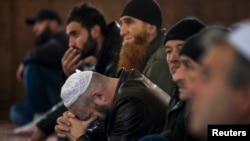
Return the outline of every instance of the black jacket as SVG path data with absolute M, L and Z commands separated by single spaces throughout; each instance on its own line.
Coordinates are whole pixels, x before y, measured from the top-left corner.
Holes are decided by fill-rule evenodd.
M 196 139 L 188 133 L 187 126 L 187 119 L 186 106 L 186 102 L 180 100 L 179 97 L 179 91 L 177 86 L 176 89 L 174 89 L 171 95 L 172 96 L 169 105 L 169 107 L 167 115 L 166 123 L 164 128 L 164 132 L 161 134 L 172 141 L 194 141 L 198 140 Z
M 95 71 L 104 75 L 114 77 L 117 75 L 117 68 L 119 56 L 119 54 L 123 38 L 120 35 L 120 29 L 117 23 L 113 22 L 108 25 L 108 29 L 106 34 L 105 35 L 105 40 L 104 40 L 102 49 L 99 57 L 98 57 L 96 66 L 94 70 Z M 54 132 L 54 127 L 56 124 L 56 119 L 60 116 L 61 116 L 63 112 L 67 111 L 66 107 L 64 107 L 63 102 L 60 102 L 44 115 L 41 120 L 37 122 L 37 125 L 44 133 L 47 136 Z
M 116 77 L 117 75 L 117 70 L 119 57 L 121 46 L 122 48 L 122 43 L 123 39 L 120 35 L 120 30 L 119 26 L 117 22 L 113 22 L 108 25 L 108 30 L 106 34 L 105 35 L 105 39 L 103 43 L 103 46 L 101 50 L 101 53 L 97 59 L 97 63 L 94 71 L 107 76 Z
M 101 136 L 99 139 L 95 135 L 95 139 L 92 139 L 93 135 L 88 136 L 89 132 L 85 135 L 80 137 L 77 141 L 102 141 L 106 140 L 111 141 L 136 141 L 142 137 L 149 134 L 154 134 L 161 133 L 163 129 L 165 121 L 165 117 L 170 97 L 167 93 L 154 84 L 146 77 L 135 70 L 131 70 L 127 71 L 123 70 L 121 73 L 118 85 L 116 91 L 116 95 L 114 99 L 114 103 L 106 121 L 104 130 L 106 134 L 106 139 Z
M 68 37 L 65 32 L 59 32 L 51 36 L 42 42 L 38 44 L 37 45 L 36 47 L 32 49 L 24 56 L 23 61 L 24 65 L 29 63 L 33 63 L 40 64 L 46 67 L 48 67 L 52 69 L 57 69 L 62 70 L 61 61 L 61 59 L 68 48 Z

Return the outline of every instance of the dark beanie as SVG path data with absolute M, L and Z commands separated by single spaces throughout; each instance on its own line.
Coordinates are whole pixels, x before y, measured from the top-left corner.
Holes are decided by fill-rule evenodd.
M 167 33 L 165 37 L 164 45 L 168 40 L 182 40 L 184 41 L 189 37 L 200 32 L 205 26 L 201 21 L 195 18 L 186 18 L 184 19 L 183 19 L 178 22 L 173 26 L 170 29 Z
M 203 54 L 205 51 L 205 49 L 218 41 L 223 39 L 229 32 L 228 28 L 216 26 L 211 26 L 200 31 L 199 33 L 188 38 L 185 43 L 181 49 L 179 53 L 179 55 L 185 55 L 189 57 L 196 62 L 200 63 L 199 62 L 200 58 Z
M 125 16 L 130 16 L 136 18 L 153 25 L 157 26 L 157 28 L 161 28 L 162 24 L 162 15 L 161 10 L 158 3 L 154 0 L 130 0 L 126 5 L 124 8 L 120 17 Z
M 181 49 L 179 53 L 179 55 L 185 55 L 187 56 L 196 62 L 198 62 L 198 61 L 200 57 L 203 53 L 205 48 L 202 45 L 200 41 L 200 37 L 199 34 L 197 34 L 187 39 L 185 43 Z

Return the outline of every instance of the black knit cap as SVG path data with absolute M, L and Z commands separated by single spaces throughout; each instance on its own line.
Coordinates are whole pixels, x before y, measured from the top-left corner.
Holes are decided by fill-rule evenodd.
M 185 43 L 181 49 L 179 53 L 179 55 L 185 55 L 189 57 L 196 62 L 200 63 L 200 58 L 208 47 L 222 39 L 230 32 L 229 29 L 226 28 L 221 26 L 210 26 L 200 31 L 199 33 L 192 36 L 187 39 Z
M 189 18 L 185 18 L 176 23 L 175 25 L 171 27 L 169 31 L 167 33 L 165 37 L 164 45 L 168 40 L 182 40 L 184 41 L 189 37 L 200 32 L 200 30 L 201 30 L 206 27 L 201 21 L 196 18 L 191 17 Z
M 120 17 L 125 16 L 130 16 L 136 18 L 153 25 L 157 26 L 157 28 L 161 28 L 162 24 L 162 15 L 161 10 L 158 3 L 154 0 L 130 0 L 126 5 L 124 8 Z
M 179 55 L 184 55 L 189 57 L 196 62 L 198 62 L 198 61 L 200 57 L 203 53 L 205 49 L 205 47 L 203 47 L 200 41 L 200 37 L 199 34 L 195 34 L 197 35 L 194 35 L 187 39 L 185 43 L 181 49 L 179 53 Z
M 27 18 L 25 21 L 26 24 L 29 25 L 33 25 L 37 22 L 45 20 L 56 20 L 59 25 L 63 24 L 62 23 L 62 21 L 58 13 L 55 11 L 51 9 L 43 8 L 45 9 L 42 9 L 39 11 L 37 13 L 34 17 Z

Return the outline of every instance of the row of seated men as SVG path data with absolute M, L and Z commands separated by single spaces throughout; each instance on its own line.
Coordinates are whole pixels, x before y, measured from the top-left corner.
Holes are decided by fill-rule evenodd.
M 131 0 L 125 6 L 119 18 L 119 24 L 114 22 L 107 25 L 103 15 L 99 10 L 87 4 L 78 5 L 71 10 L 66 21 L 66 32 L 68 36 L 68 48 L 58 56 L 61 69 L 54 74 L 58 75 L 61 70 L 64 74 L 64 80 L 53 93 L 57 99 L 50 105 L 40 97 L 45 97 L 43 93 L 36 95 L 35 90 L 26 95 L 27 101 L 24 105 L 14 106 L 11 110 L 11 118 L 17 124 L 36 128 L 33 133 L 32 140 L 42 140 L 55 131 L 59 138 L 63 140 L 80 141 L 90 140 L 97 141 L 131 141 L 168 140 L 172 141 L 195 140 L 207 140 L 207 124 L 249 124 L 249 115 L 250 105 L 248 101 L 250 97 L 249 88 L 250 77 L 248 73 L 250 67 L 249 60 L 250 53 L 247 47 L 250 43 L 247 38 L 250 33 L 248 24 L 243 23 L 232 29 L 220 26 L 208 26 L 196 18 L 185 18 L 179 21 L 168 30 L 162 29 L 162 13 L 157 2 L 152 0 Z M 21 66 L 20 77 L 22 73 L 25 84 L 38 79 L 29 80 L 29 70 L 45 70 L 37 67 L 44 66 L 39 60 L 34 59 L 39 49 L 27 54 Z M 28 22 L 32 23 L 36 30 L 36 24 L 46 21 L 50 22 L 50 33 L 54 23 L 59 24 L 58 16 L 47 16 L 44 11 Z M 32 122 L 35 113 L 43 113 L 49 110 L 39 120 Z M 54 38 L 46 42 L 46 44 L 59 44 L 59 40 Z M 49 63 L 55 57 L 52 53 L 50 58 L 46 58 Z M 16 128 L 17 133 L 25 128 Z M 28 113 L 28 118 L 20 114 Z M 231 113 L 233 109 L 236 113 Z M 57 103 L 54 107 L 50 106 Z

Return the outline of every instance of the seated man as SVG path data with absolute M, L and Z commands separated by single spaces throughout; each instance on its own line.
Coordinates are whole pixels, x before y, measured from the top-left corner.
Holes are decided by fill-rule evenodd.
M 250 96 L 250 48 L 249 49 L 250 41 L 249 39 L 250 35 L 250 23 L 244 24 L 232 30 L 226 38 L 221 40 L 209 47 L 204 56 L 201 62 L 203 68 L 198 78 L 199 83 L 196 83 L 196 87 L 193 87 L 192 92 L 189 96 L 189 128 L 192 133 L 202 139 L 206 140 L 207 136 L 210 131 L 208 131 L 208 125 L 225 124 L 230 125 L 235 124 L 239 124 L 243 125 L 246 124 L 250 125 L 250 106 L 249 102 Z M 238 140 L 249 140 L 247 136 L 242 138 L 232 137 Z M 229 126 L 231 130 L 235 130 L 240 131 L 240 128 L 235 129 L 234 126 Z
M 124 7 L 122 11 L 119 19 L 121 26 L 120 35 L 124 38 L 121 50 L 118 64 L 118 68 L 135 69 L 139 71 L 148 78 L 154 83 L 169 94 L 170 94 L 174 86 L 169 70 L 169 68 L 165 60 L 166 56 L 165 49 L 163 42 L 164 41 L 165 29 L 162 28 L 162 13 L 158 2 L 154 0 L 130 0 Z
M 164 91 L 159 88 L 144 76 L 135 70 L 128 70 L 130 71 L 121 70 L 120 77 L 116 78 L 107 77 L 98 73 L 87 71 L 76 73 L 70 76 L 62 87 L 61 94 L 64 104 L 69 110 L 71 112 L 65 112 L 63 116 L 58 118 L 55 129 L 59 137 L 66 137 L 70 140 L 96 140 L 103 141 L 107 140 L 114 141 L 136 141 L 141 137 L 148 134 L 160 133 L 163 128 L 168 103 L 170 98 Z M 95 131 L 94 129 L 92 133 L 87 132 L 87 127 L 94 122 L 104 122 L 105 137 L 93 135 Z
M 72 74 L 77 70 L 88 70 L 85 68 L 86 64 L 82 62 L 90 59 L 88 58 L 96 58 L 96 61 L 91 69 L 92 70 L 107 76 L 115 77 L 117 74 L 117 66 L 122 40 L 122 38 L 119 34 L 120 30 L 119 25 L 115 21 L 108 24 L 107 25 L 104 16 L 98 9 L 93 6 L 86 3 L 81 3 L 71 9 L 66 20 L 66 31 L 69 37 L 69 47 L 62 59 L 62 65 L 64 72 L 65 76 L 65 80 Z M 36 124 L 37 129 L 33 135 L 32 140 L 36 141 L 43 140 L 54 132 L 54 127 L 56 124 L 56 119 L 63 114 L 63 112 L 67 111 L 66 107 L 61 102 L 56 105 L 41 118 Z
M 173 81 L 177 83 L 178 86 L 172 91 L 171 95 L 171 99 L 169 107 L 167 116 L 167 120 L 165 126 L 163 135 L 168 137 L 169 139 L 177 141 L 188 140 L 193 140 L 192 137 L 189 137 L 185 124 L 186 124 L 186 118 L 185 113 L 186 103 L 182 100 L 185 86 L 185 81 L 179 81 L 179 80 L 175 78 L 180 76 L 179 75 L 183 76 L 185 74 L 178 74 L 177 76 L 177 71 L 181 65 L 179 53 L 182 48 L 185 44 L 188 38 L 197 34 L 203 29 L 207 26 L 198 19 L 194 18 L 184 18 L 178 22 L 170 29 L 166 35 L 165 39 L 166 53 L 167 55 L 166 60 L 168 64 L 170 67 L 170 71 L 172 75 L 173 79 Z M 186 49 L 191 52 L 192 50 L 194 53 L 195 51 L 194 56 L 198 56 L 200 52 L 195 52 L 197 49 L 192 46 L 188 46 L 190 47 Z
M 54 11 L 49 9 L 41 9 L 34 18 L 28 18 L 25 23 L 33 26 L 33 31 L 36 37 L 35 48 L 31 49 L 25 56 L 17 71 L 17 79 L 24 83 L 25 89 L 25 102 L 22 104 L 12 106 L 10 113 L 10 117 L 13 122 L 18 125 L 23 125 L 28 123 L 32 121 L 34 115 L 38 113 L 44 113 L 49 109 L 55 104 L 60 101 L 60 90 L 62 83 L 61 78 L 62 68 L 61 63 L 61 59 L 63 55 L 67 49 L 68 42 L 68 38 L 65 32 L 61 31 L 61 27 L 62 23 L 60 18 L 58 14 Z
M 224 36 L 228 32 L 227 28 L 214 26 L 212 27 L 208 27 L 202 30 L 198 33 L 188 38 L 185 43 L 180 50 L 178 56 L 180 63 L 173 76 L 174 81 L 177 82 L 179 89 L 180 90 L 175 93 L 179 94 L 178 100 L 175 97 L 175 101 L 178 101 L 175 105 L 171 106 L 171 107 L 175 107 L 175 113 L 173 109 L 169 113 L 169 118 L 171 114 L 171 121 L 168 121 L 169 124 L 172 120 L 172 127 L 165 131 L 161 134 L 167 139 L 174 141 L 181 141 L 185 140 L 186 141 L 191 140 L 189 141 L 194 141 L 199 140 L 194 136 L 192 136 L 187 128 L 188 121 L 187 117 L 188 113 L 186 109 L 187 102 L 186 101 L 192 91 L 193 87 L 197 87 L 199 83 L 197 74 L 201 72 L 202 68 L 199 60 L 200 60 L 209 44 L 213 44 L 217 39 Z M 139 141 L 149 141 L 151 137 L 157 141 L 158 136 L 153 136 L 149 137 L 145 137 Z M 174 116 L 178 116 L 179 117 L 174 119 Z M 176 120 L 176 123 L 173 121 Z

